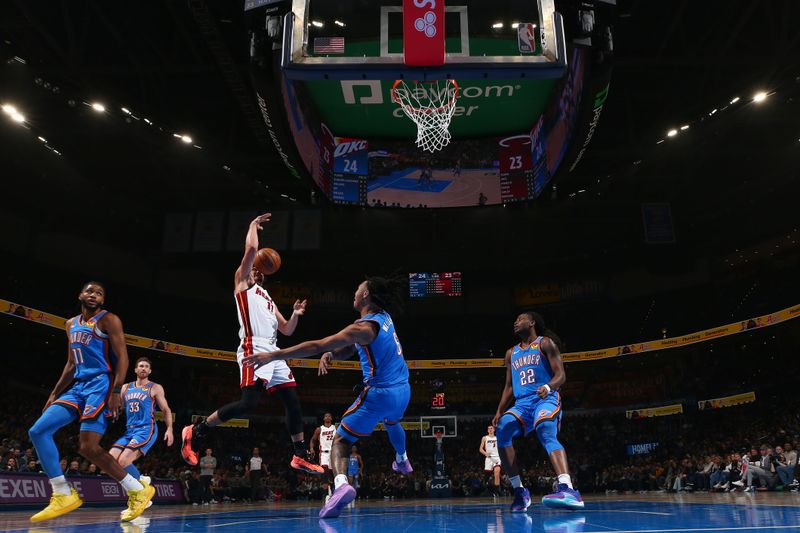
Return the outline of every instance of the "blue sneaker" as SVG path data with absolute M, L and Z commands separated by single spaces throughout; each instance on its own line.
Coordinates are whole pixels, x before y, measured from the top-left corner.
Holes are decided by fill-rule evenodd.
M 510 508 L 511 512 L 526 512 L 531 503 L 530 495 L 529 490 L 523 487 L 519 487 L 514 489 L 514 500 Z
M 558 483 L 557 492 L 547 495 L 542 498 L 542 503 L 545 507 L 554 508 L 577 509 L 584 509 L 584 503 L 578 490 L 571 489 L 565 484 Z

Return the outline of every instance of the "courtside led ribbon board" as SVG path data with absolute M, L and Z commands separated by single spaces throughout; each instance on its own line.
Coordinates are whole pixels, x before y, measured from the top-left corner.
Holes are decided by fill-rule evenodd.
M 750 392 L 724 397 L 698 401 L 698 409 L 700 410 L 724 408 L 725 407 L 730 407 L 747 403 L 755 402 L 756 398 L 755 392 Z
M 682 404 L 673 404 L 664 406 L 631 410 L 626 410 L 626 418 L 631 419 L 648 418 L 662 416 L 666 416 L 683 413 L 683 408 Z
M 404 63 L 409 66 L 441 66 L 445 59 L 445 19 L 444 0 L 403 0 L 403 39 Z
M 562 360 L 567 363 L 591 361 L 625 356 L 679 347 L 711 340 L 778 324 L 800 316 L 800 304 L 770 314 L 681 336 L 590 351 L 562 353 Z M 125 334 L 126 345 L 190 357 L 217 360 L 236 361 L 236 353 L 229 351 L 195 347 L 133 335 Z M 502 368 L 504 364 L 503 358 L 490 358 L 413 360 L 406 360 L 410 369 Z M 65 329 L 65 319 L 61 317 L 0 298 L 0 313 L 61 329 Z M 290 359 L 286 361 L 290 367 L 316 369 L 320 361 L 313 359 Z M 332 369 L 360 370 L 360 363 L 356 360 L 331 362 Z

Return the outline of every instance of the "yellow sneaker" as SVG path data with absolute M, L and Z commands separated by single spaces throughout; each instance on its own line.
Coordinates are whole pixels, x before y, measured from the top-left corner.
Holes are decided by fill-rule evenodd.
M 34 515 L 30 518 L 30 522 L 38 522 L 55 518 L 70 512 L 82 506 L 83 502 L 76 490 L 72 487 L 71 494 L 67 495 L 58 494 L 54 493 L 51 497 L 49 505 L 45 509 Z
M 129 491 L 128 498 L 128 509 L 121 514 L 121 521 L 130 522 L 142 514 L 156 493 L 155 488 L 145 482 L 143 482 L 144 489 L 137 491 Z

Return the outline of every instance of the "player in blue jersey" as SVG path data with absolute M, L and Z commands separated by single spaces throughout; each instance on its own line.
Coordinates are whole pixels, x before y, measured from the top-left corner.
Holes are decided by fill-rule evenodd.
M 331 456 L 334 474 L 335 491 L 320 512 L 320 518 L 332 518 L 338 516 L 343 508 L 355 498 L 356 491 L 348 482 L 348 450 L 359 438 L 369 436 L 379 422 L 383 422 L 396 455 L 391 468 L 396 472 L 408 475 L 414 471 L 406 454 L 406 435 L 400 423 L 410 398 L 409 372 L 397 334 L 389 311 L 399 310 L 403 283 L 398 279 L 371 277 L 359 285 L 354 296 L 354 309 L 360 314 L 360 318 L 340 332 L 320 340 L 308 341 L 289 348 L 267 353 L 257 353 L 245 359 L 246 365 L 258 367 L 279 359 L 304 358 L 320 354 L 319 374 L 326 374 L 332 360 L 349 358 L 357 352 L 359 356 L 363 375 L 363 389 L 358 398 L 343 415 L 333 444 Z
M 126 417 L 126 433 L 113 444 L 110 453 L 128 473 L 136 479 L 143 479 L 149 483 L 149 478 L 141 475 L 133 463 L 146 454 L 158 439 L 158 429 L 155 419 L 155 406 L 159 408 L 164 415 L 166 430 L 163 440 L 171 447 L 174 442 L 172 413 L 166 399 L 163 386 L 148 380 L 152 370 L 151 361 L 146 357 L 139 357 L 136 362 L 134 370 L 137 377 L 135 381 L 123 385 L 121 392 L 123 407 Z
M 511 512 L 525 512 L 530 504 L 530 493 L 522 485 L 512 439 L 534 431 L 545 450 L 558 477 L 557 492 L 543 497 L 542 502 L 547 507 L 575 509 L 582 509 L 584 504 L 579 492 L 573 489 L 569 473 L 566 452 L 557 438 L 562 416 L 562 408 L 559 390 L 566 378 L 556 336 L 547 329 L 541 316 L 534 312 L 526 312 L 519 315 L 514 324 L 514 332 L 521 342 L 508 350 L 505 355 L 506 381 L 493 423 L 496 427 L 497 443 L 503 469 L 507 472 L 514 490 L 514 500 L 511 507 Z M 513 398 L 514 406 L 507 410 Z
M 30 429 L 29 434 L 43 468 L 50 479 L 53 493 L 49 505 L 42 511 L 32 516 L 31 521 L 36 522 L 60 516 L 80 507 L 83 502 L 75 489 L 71 489 L 60 469 L 58 451 L 53 438 L 56 431 L 76 420 L 80 421 L 79 451 L 82 456 L 121 483 L 128 495 L 128 508 L 121 517 L 125 521 L 131 521 L 142 513 L 155 494 L 155 489 L 148 484 L 143 484 L 125 471 L 113 457 L 98 444 L 106 430 L 109 419 L 117 416 L 120 405 L 120 393 L 128 368 L 128 358 L 121 320 L 116 315 L 103 309 L 106 289 L 99 282 L 87 282 L 79 294 L 81 314 L 66 321 L 68 344 L 67 362 L 59 379 L 49 397 L 42 414 Z

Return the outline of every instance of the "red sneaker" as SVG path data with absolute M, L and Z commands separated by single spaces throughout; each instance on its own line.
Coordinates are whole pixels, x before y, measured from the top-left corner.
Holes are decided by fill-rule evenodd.
M 313 464 L 302 458 L 296 455 L 294 455 L 290 464 L 291 467 L 297 470 L 303 471 L 311 474 L 320 475 L 324 474 L 324 468 L 321 466 Z
M 199 461 L 199 454 L 193 450 L 191 445 L 193 436 L 193 426 L 189 425 L 184 427 L 182 431 L 182 439 L 181 454 L 186 463 L 192 466 L 196 466 Z

